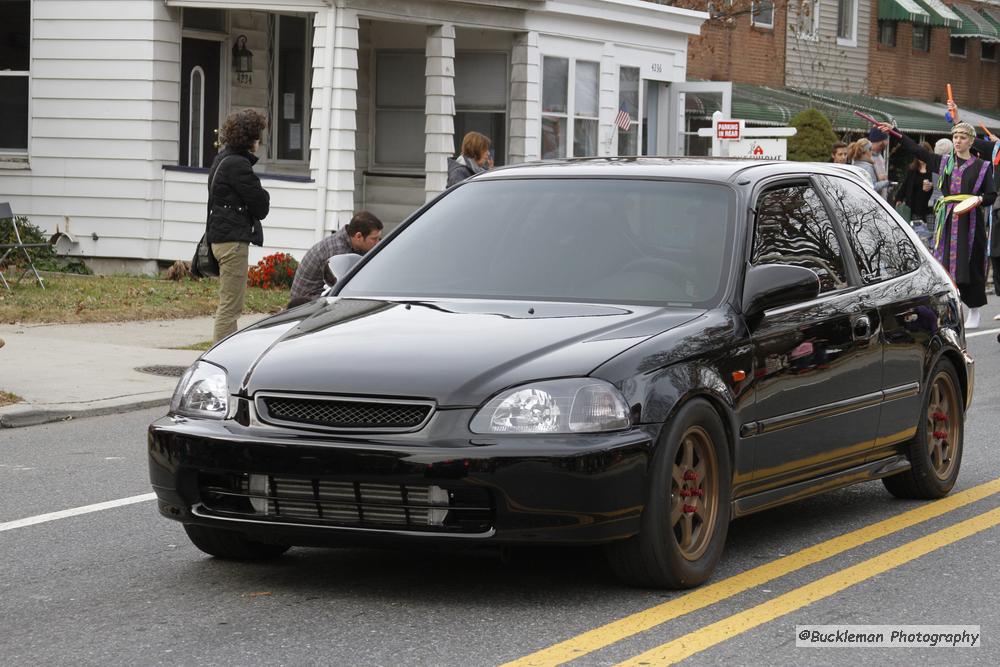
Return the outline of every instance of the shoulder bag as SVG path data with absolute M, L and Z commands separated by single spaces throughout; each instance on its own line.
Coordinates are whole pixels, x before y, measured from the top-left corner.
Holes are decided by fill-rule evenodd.
M 220 161 L 211 175 L 208 192 L 209 192 L 207 210 L 206 231 L 198 242 L 191 263 L 191 274 L 196 278 L 211 277 L 217 277 L 220 271 L 218 262 L 211 250 L 211 245 L 207 240 L 208 225 L 210 220 L 211 200 L 215 177 L 223 162 L 231 156 L 227 156 Z

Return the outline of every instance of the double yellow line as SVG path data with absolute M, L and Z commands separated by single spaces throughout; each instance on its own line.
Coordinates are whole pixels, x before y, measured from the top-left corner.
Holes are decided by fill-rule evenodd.
M 508 663 L 502 667 L 525 667 L 560 665 L 655 627 L 849 550 L 971 504 L 1000 492 L 1000 478 L 829 540 L 726 579 L 700 588 L 669 601 L 623 618 Z M 1000 507 L 926 536 L 833 574 L 648 651 L 621 665 L 671 664 L 748 630 L 833 594 L 850 586 L 1000 523 Z

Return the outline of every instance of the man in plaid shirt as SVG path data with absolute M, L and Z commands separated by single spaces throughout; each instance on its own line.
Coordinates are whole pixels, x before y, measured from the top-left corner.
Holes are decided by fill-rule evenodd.
M 320 295 L 324 287 L 324 268 L 331 257 L 338 255 L 351 253 L 363 255 L 378 243 L 381 238 L 383 223 L 375 216 L 367 211 L 361 211 L 354 215 L 349 223 L 334 234 L 320 241 L 307 251 L 296 271 L 291 289 L 291 299 L 288 305 L 289 308 L 305 303 Z

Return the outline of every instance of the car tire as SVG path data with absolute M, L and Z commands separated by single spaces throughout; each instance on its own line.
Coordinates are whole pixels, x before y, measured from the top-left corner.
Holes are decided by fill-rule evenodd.
M 196 525 L 185 524 L 184 528 L 190 540 L 198 549 L 217 558 L 237 560 L 261 560 L 272 559 L 280 556 L 289 549 L 290 545 L 272 544 L 251 540 L 237 532 Z
M 959 379 L 952 363 L 946 359 L 940 359 L 934 367 L 924 393 L 916 436 L 907 444 L 906 454 L 911 464 L 910 470 L 882 479 L 884 486 L 894 496 L 907 499 L 936 499 L 946 496 L 953 487 L 958 476 L 962 456 L 964 436 L 964 408 Z
M 731 472 L 726 434 L 718 415 L 711 405 L 702 400 L 693 400 L 683 406 L 669 423 L 655 450 L 650 471 L 650 481 L 639 534 L 607 546 L 606 551 L 612 570 L 620 580 L 631 585 L 660 588 L 681 589 L 697 586 L 710 577 L 723 551 L 731 513 Z

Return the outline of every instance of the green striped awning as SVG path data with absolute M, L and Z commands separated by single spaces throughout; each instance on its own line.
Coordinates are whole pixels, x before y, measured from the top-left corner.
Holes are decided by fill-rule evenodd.
M 951 30 L 951 37 L 977 38 L 986 41 L 1000 41 L 997 29 L 983 16 L 970 6 L 959 3 L 954 3 L 951 8 L 963 18 L 963 26 Z
M 981 10 L 984 17 L 1000 32 L 1000 9 L 996 9 L 987 7 Z
M 927 24 L 931 22 L 930 14 L 927 11 L 917 4 L 916 0 L 879 0 L 878 5 L 878 20 L 885 20 L 910 22 L 918 24 Z
M 960 28 L 963 23 L 962 18 L 940 0 L 915 0 L 918 4 L 927 9 L 931 19 L 930 24 L 934 26 L 940 26 L 952 28 Z
M 896 101 L 867 95 L 822 91 L 810 91 L 811 95 L 824 99 L 835 101 L 845 106 L 853 119 L 847 129 L 858 131 L 866 130 L 870 127 L 864 120 L 853 115 L 853 110 L 857 109 L 879 120 L 884 120 L 893 124 L 902 132 L 913 135 L 922 134 L 949 134 L 951 127 L 944 119 L 942 111 L 935 113 L 916 108 L 905 100 Z
M 912 134 L 948 134 L 951 126 L 943 119 L 943 108 L 917 109 L 906 100 L 891 100 L 864 95 L 801 89 L 782 89 L 733 83 L 731 117 L 745 120 L 752 126 L 787 126 L 792 117 L 807 108 L 816 108 L 830 119 L 833 129 L 838 133 L 852 132 L 859 133 L 866 132 L 870 125 L 852 113 L 856 108 L 878 119 L 894 123 L 904 132 Z M 712 113 L 719 108 L 718 94 L 702 96 L 689 92 L 686 96 L 686 116 L 693 118 L 711 118 Z

